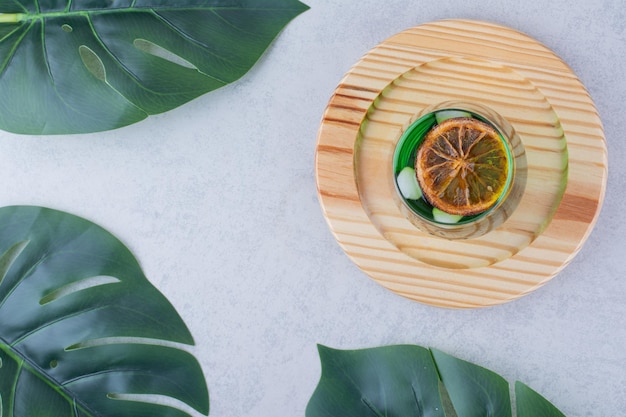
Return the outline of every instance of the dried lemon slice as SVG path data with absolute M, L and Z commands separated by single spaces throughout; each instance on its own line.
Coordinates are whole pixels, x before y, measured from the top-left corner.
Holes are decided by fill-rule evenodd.
M 427 133 L 419 146 L 415 161 L 416 176 L 424 197 L 431 205 L 448 214 L 464 216 L 470 216 L 480 214 L 493 207 L 506 190 L 510 167 L 508 151 L 503 139 L 494 127 L 477 119 L 465 117 L 444 120 Z

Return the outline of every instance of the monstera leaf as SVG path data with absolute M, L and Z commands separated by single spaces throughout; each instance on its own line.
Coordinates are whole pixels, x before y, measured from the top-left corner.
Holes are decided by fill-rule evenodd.
M 205 93 L 237 80 L 249 70 L 285 25 L 309 7 L 295 0 L 0 0 L 0 128 L 11 132 L 27 134 L 53 134 L 95 132 L 117 128 L 139 121 L 150 115 L 170 110 Z
M 85 417 L 89 416 L 136 417 L 186 417 L 196 411 L 208 416 L 209 404 L 206 382 L 198 362 L 186 349 L 194 340 L 171 304 L 145 278 L 139 265 L 127 248 L 108 232 L 87 221 L 65 213 L 39 207 L 6 207 L 0 209 L 0 415 L 16 417 Z
M 438 351 L 410 345 L 401 345 L 359 350 L 336 350 L 319 345 L 319 352 L 322 363 L 322 374 L 320 382 L 307 407 L 306 416 L 311 417 L 415 416 L 428 417 L 510 417 L 512 413 L 509 385 L 502 377 L 486 369 Z M 565 417 L 562 413 L 544 398 L 522 383 L 515 383 L 517 417 Z

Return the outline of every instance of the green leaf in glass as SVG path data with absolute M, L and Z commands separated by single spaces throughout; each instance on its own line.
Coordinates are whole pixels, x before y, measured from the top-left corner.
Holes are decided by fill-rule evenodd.
M 10 416 L 45 416 L 188 417 L 193 409 L 205 415 L 209 412 L 208 390 L 200 365 L 188 349 L 194 340 L 181 318 L 164 296 L 148 282 L 135 258 L 121 242 L 105 230 L 88 221 L 66 213 L 39 207 L 16 206 L 0 208 L 0 414 Z
M 518 381 L 515 385 L 516 408 L 517 412 L 517 417 L 566 417 L 557 408 L 542 396 L 526 385 Z
M 369 415 L 378 417 L 391 416 L 445 417 L 438 388 L 438 377 L 429 350 L 416 346 L 398 346 L 359 350 L 337 350 L 322 346 L 318 346 L 322 367 L 322 376 L 318 386 L 307 407 L 306 417 L 360 417 Z
M 0 129 L 21 134 L 63 134 L 96 132 L 118 128 L 140 121 L 150 115 L 168 111 L 201 95 L 237 80 L 253 66 L 278 34 L 291 20 L 309 7 L 296 0 L 98 0 L 74 1 L 35 0 L 0 0 Z

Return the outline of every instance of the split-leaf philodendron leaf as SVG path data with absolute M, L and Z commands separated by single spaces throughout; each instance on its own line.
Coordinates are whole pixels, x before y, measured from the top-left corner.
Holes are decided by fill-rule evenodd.
M 147 281 L 134 257 L 124 245 L 109 233 L 89 221 L 61 212 L 42 207 L 0 207 L 0 415 L 19 417 L 87 417 L 104 416 L 127 417 L 189 417 L 193 410 L 208 416 L 209 408 L 208 391 L 201 367 L 187 347 L 194 344 L 191 334 L 173 307 L 161 293 Z
M 286 24 L 309 7 L 296 0 L 0 0 L 0 129 L 21 134 L 65 134 L 103 131 L 135 123 L 150 115 L 168 111 L 201 95 L 237 80 L 250 69 Z
M 500 376 L 486 369 L 436 350 L 410 345 L 399 345 L 359 350 L 337 350 L 322 346 L 318 347 L 322 365 L 321 379 L 307 407 L 306 417 L 420 416 L 427 417 L 512 417 L 512 405 L 508 383 Z M 515 388 L 517 417 L 566 417 L 543 397 L 522 383 L 516 381 Z

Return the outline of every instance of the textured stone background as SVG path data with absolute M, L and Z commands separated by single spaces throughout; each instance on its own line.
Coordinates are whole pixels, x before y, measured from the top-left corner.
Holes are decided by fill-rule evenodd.
M 178 309 L 197 340 L 195 352 L 204 368 L 211 395 L 211 417 L 301 416 L 321 374 L 315 343 L 341 348 L 360 348 L 402 343 L 432 346 L 527 383 L 552 401 L 568 416 L 621 416 L 626 408 L 626 224 L 624 217 L 626 174 L 624 99 L 626 95 L 626 8 L 622 0 L 540 0 L 533 2 L 509 1 L 307 0 L 312 9 L 297 18 L 282 33 L 255 68 L 240 81 L 165 114 L 117 131 L 91 135 L 58 137 L 18 136 L 0 132 L 0 174 L 4 180 L 0 200 L 1 205 L 35 204 L 67 211 L 92 220 L 117 235 L 135 254 L 149 278 Z M 587 86 L 603 120 L 609 151 L 609 180 L 605 203 L 596 227 L 579 255 L 564 271 L 544 287 L 512 303 L 480 310 L 452 311 L 416 304 L 383 289 L 362 273 L 341 251 L 324 221 L 316 195 L 313 164 L 316 135 L 323 110 L 343 74 L 368 50 L 393 34 L 412 26 L 442 18 L 484 19 L 516 28 L 541 41 L 563 58 Z

